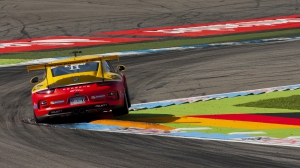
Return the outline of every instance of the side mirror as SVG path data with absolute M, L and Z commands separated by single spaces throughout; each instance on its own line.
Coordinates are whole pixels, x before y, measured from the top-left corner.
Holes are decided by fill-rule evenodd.
M 123 65 L 118 65 L 117 67 L 118 71 L 123 71 L 127 68 Z
M 34 77 L 29 81 L 34 84 L 34 83 L 38 83 L 39 82 L 39 78 L 36 76 Z

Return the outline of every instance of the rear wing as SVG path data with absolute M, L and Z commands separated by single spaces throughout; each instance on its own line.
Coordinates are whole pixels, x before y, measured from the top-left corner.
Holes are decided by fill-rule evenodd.
M 27 66 L 27 70 L 28 72 L 34 70 L 40 70 L 44 69 L 48 67 L 62 66 L 67 65 L 78 64 L 82 63 L 98 61 L 109 60 L 119 60 L 119 56 L 118 55 L 114 55 L 112 56 L 108 56 L 102 57 L 104 56 L 99 56 L 94 58 L 74 57 L 74 60 L 68 60 L 62 61 L 55 63 L 40 64 Z

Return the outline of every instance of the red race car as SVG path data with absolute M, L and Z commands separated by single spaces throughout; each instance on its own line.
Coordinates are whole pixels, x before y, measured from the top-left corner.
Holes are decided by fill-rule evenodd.
M 45 70 L 45 75 L 43 79 L 40 79 L 36 76 L 31 79 L 31 83 L 35 84 L 32 90 L 32 100 L 34 116 L 37 123 L 44 122 L 51 118 L 54 118 L 59 116 L 80 115 L 91 113 L 112 112 L 114 116 L 124 115 L 129 113 L 129 108 L 131 105 L 125 75 L 120 72 L 125 70 L 125 65 L 118 65 L 116 71 L 108 61 L 118 59 L 118 56 L 107 56 L 107 57 L 96 55 L 76 57 L 76 52 L 74 57 L 45 64 L 32 65 L 27 67 L 27 71 L 36 70 Z

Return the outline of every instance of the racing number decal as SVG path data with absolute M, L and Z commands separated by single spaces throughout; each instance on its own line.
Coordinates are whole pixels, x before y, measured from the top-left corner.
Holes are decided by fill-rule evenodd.
M 69 68 L 67 67 L 71 68 L 68 70 L 79 70 L 80 69 L 79 65 L 85 65 L 85 63 L 81 63 L 83 64 L 76 64 L 68 66 L 69 65 L 65 65 L 65 68 Z

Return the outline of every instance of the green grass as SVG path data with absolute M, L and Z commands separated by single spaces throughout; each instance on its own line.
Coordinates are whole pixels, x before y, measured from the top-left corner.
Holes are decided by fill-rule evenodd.
M 269 99 L 252 102 L 241 104 L 235 105 L 237 106 L 250 107 L 267 108 L 287 109 L 298 110 L 300 110 L 300 95 L 295 95 L 287 97 L 282 97 Z
M 105 45 L 90 47 L 79 48 L 83 51 L 83 55 L 94 54 L 98 54 L 112 52 L 129 51 L 133 50 L 152 49 L 162 48 L 183 46 L 187 45 L 206 44 L 213 43 L 228 42 L 257 39 L 270 38 L 282 37 L 295 36 L 300 35 L 300 29 L 290 29 L 286 30 L 282 30 L 263 32 L 250 33 L 230 35 L 220 36 L 205 37 L 193 38 L 184 38 L 168 40 L 161 40 L 149 42 L 143 42 L 127 44 Z M 2 59 L 29 59 L 50 58 L 62 56 L 68 56 L 70 52 L 74 50 L 69 48 L 67 49 L 62 49 L 43 51 L 29 52 L 25 52 L 5 54 L 0 54 L 0 63 Z
M 11 64 L 15 64 L 27 61 L 31 60 L 29 59 L 0 59 L 0 65 Z

